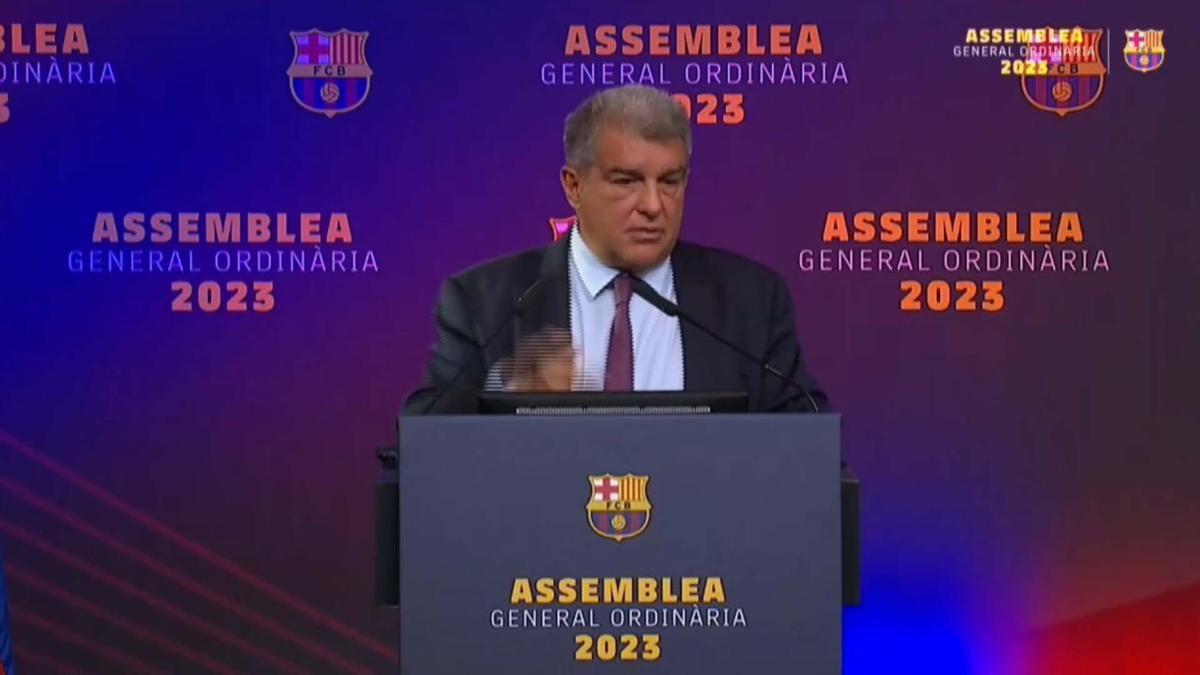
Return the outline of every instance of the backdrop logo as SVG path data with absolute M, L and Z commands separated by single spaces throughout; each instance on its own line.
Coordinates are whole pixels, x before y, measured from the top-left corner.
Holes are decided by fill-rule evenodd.
M 1029 61 L 1036 65 L 1021 75 L 1021 90 L 1027 100 L 1036 108 L 1063 116 L 1086 109 L 1098 100 L 1104 88 L 1107 69 L 1101 55 L 1104 29 L 1081 29 L 1077 28 L 1062 36 L 1051 28 L 1028 42 Z
M 369 33 L 343 29 L 332 33 L 312 29 L 308 31 L 290 33 L 294 49 L 293 61 L 287 72 L 293 98 L 304 109 L 331 117 L 357 109 L 368 98 L 373 72 L 366 61 L 365 46 Z
M 558 218 L 550 217 L 549 224 L 552 236 L 552 241 L 556 242 L 562 238 L 569 235 L 576 222 L 576 216 L 567 216 L 569 217 Z
M 1123 51 L 1125 63 L 1132 69 L 1139 72 L 1146 73 L 1156 70 L 1161 66 L 1165 58 L 1165 48 L 1163 42 L 1164 30 L 1144 29 L 1125 30 L 1126 44 Z
M 1036 285 L 1040 288 L 1049 283 L 1051 275 L 1062 277 L 1111 271 L 1107 251 L 1086 239 L 1083 220 L 1079 211 L 897 211 L 828 211 L 820 236 L 820 248 L 801 249 L 798 260 L 802 273 L 859 273 L 890 277 L 898 286 L 901 312 L 985 316 L 1003 311 L 1008 305 L 1006 282 L 1019 276 L 1027 277 L 1019 286 Z
M 599 87 L 641 84 L 669 91 L 697 126 L 736 126 L 744 123 L 751 114 L 752 98 L 767 88 L 792 91 L 799 96 L 802 89 L 849 84 L 847 67 L 842 61 L 827 57 L 821 31 L 817 24 L 749 22 L 744 24 L 579 24 L 567 25 L 551 59 L 540 64 L 540 82 L 547 87 L 580 87 L 589 92 Z
M 648 525 L 651 507 L 647 493 L 648 476 L 626 475 L 618 477 L 611 474 L 589 477 L 591 495 L 586 506 L 590 526 L 599 536 L 619 542 L 635 537 L 642 533 Z
M 355 245 L 349 215 L 344 212 L 312 212 L 290 213 L 278 209 L 241 212 L 177 212 L 161 211 L 98 212 L 91 228 L 90 247 L 73 249 L 67 252 L 67 268 L 71 273 L 90 276 L 109 275 L 161 280 L 170 287 L 170 310 L 175 313 L 232 314 L 268 313 L 275 309 L 276 282 L 300 275 L 314 278 L 379 271 L 373 250 Z
M 90 87 L 117 84 L 116 75 L 111 62 L 94 60 L 85 25 L 81 23 L 37 23 L 31 24 L 0 24 L 0 125 L 8 123 L 13 117 L 12 90 L 84 85 Z

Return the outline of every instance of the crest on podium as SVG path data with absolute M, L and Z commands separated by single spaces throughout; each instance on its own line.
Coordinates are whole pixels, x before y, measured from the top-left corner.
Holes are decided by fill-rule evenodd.
M 589 525 L 597 535 L 620 543 L 637 536 L 644 532 L 649 523 L 651 507 L 647 491 L 649 476 L 604 474 L 587 477 L 592 492 L 586 506 Z

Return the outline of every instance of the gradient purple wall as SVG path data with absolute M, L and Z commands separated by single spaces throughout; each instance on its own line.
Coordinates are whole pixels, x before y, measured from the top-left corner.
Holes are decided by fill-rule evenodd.
M 864 606 L 846 612 L 847 672 L 1014 672 L 1037 669 L 1060 624 L 1083 652 L 1113 643 L 1110 633 L 1077 622 L 1164 593 L 1174 611 L 1195 606 L 1200 574 L 1199 418 L 1194 411 L 1200 325 L 1196 312 L 1195 69 L 1183 32 L 1195 14 L 1186 4 L 1006 3 L 1002 8 L 935 3 L 804 6 L 758 0 L 749 3 L 665 2 L 632 10 L 595 2 L 479 8 L 468 3 L 219 3 L 183 8 L 152 3 L 8 2 L 0 23 L 83 22 L 94 62 L 112 62 L 118 82 L 102 85 L 0 84 L 11 96 L 12 120 L 0 127 L 0 528 L 12 594 L 15 647 L 33 673 L 68 664 L 89 672 L 131 672 L 185 662 L 202 669 L 380 672 L 391 667 L 397 617 L 372 607 L 374 446 L 392 443 L 394 415 L 419 376 L 432 335 L 431 308 L 440 279 L 477 261 L 547 241 L 546 218 L 568 214 L 557 183 L 562 116 L 591 89 L 539 83 L 540 64 L 560 61 L 568 24 L 816 23 L 829 61 L 845 63 L 848 85 L 745 87 L 748 117 L 740 127 L 698 127 L 685 237 L 747 254 L 782 272 L 791 284 L 807 359 L 845 417 L 845 454 L 863 482 Z M 818 247 L 826 212 L 863 210 L 1079 211 L 1089 246 L 1107 250 L 1111 272 L 1004 274 L 1008 307 L 996 315 L 901 313 L 897 274 L 803 273 L 795 262 L 800 249 Z M 349 212 L 356 247 L 376 254 L 378 273 L 275 273 L 277 308 L 267 315 L 172 314 L 169 275 L 76 274 L 66 270 L 67 251 L 87 247 L 97 211 Z M 952 58 L 968 27 L 1044 25 L 1103 27 L 1113 31 L 1109 81 L 1097 105 L 1063 119 L 1033 109 L 991 63 Z M 373 89 L 362 108 L 331 120 L 299 109 L 288 91 L 289 30 L 367 30 Z M 1161 71 L 1140 76 L 1120 62 L 1123 28 L 1164 27 L 1169 55 Z M 1150 612 L 1136 630 L 1156 632 L 1174 615 Z

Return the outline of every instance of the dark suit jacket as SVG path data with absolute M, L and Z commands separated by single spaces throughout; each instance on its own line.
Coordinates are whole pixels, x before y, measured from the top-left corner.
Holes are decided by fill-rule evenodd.
M 569 298 L 568 237 L 553 244 L 482 264 L 449 278 L 443 285 L 436 309 L 437 339 L 423 386 L 412 393 L 405 404 L 405 414 L 444 413 L 472 413 L 490 368 L 500 359 L 510 356 L 518 339 L 547 325 L 569 330 Z M 767 268 L 734 253 L 679 241 L 671 256 L 677 303 L 691 317 L 806 385 L 823 412 L 827 409 L 825 396 L 806 373 L 796 335 L 791 295 L 782 277 Z M 752 411 L 802 411 L 812 409 L 803 393 L 681 320 L 686 392 L 747 392 Z M 481 353 L 480 345 L 512 315 L 515 301 L 540 277 L 543 282 L 511 325 Z M 451 390 L 445 388 L 463 366 L 466 370 Z

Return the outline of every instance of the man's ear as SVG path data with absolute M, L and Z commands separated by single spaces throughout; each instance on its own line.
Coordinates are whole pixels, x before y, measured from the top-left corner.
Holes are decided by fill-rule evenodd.
M 578 172 L 574 169 L 565 165 L 561 168 L 560 179 L 566 199 L 573 209 L 578 209 L 580 201 L 580 196 L 581 178 Z

